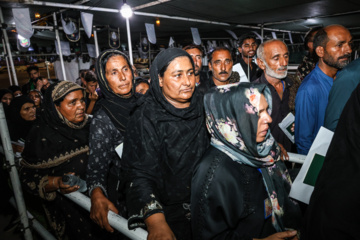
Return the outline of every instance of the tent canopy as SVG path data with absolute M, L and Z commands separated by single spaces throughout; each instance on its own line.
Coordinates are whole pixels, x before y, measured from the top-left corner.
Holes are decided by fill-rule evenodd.
M 360 0 L 323 0 L 319 1 L 309 0 L 269 0 L 230 0 L 224 1 L 212 0 L 129 0 L 126 2 L 137 12 L 156 14 L 211 21 L 223 24 L 211 24 L 149 16 L 144 16 L 135 14 L 130 20 L 131 31 L 133 40 L 139 40 L 140 34 L 145 35 L 145 23 L 155 23 L 156 19 L 160 19 L 160 25 L 155 27 L 157 37 L 168 41 L 171 35 L 176 41 L 180 39 L 186 41 L 191 40 L 190 26 L 198 28 L 202 38 L 232 38 L 225 30 L 232 30 L 236 35 L 240 35 L 251 30 L 260 33 L 260 29 L 248 29 L 237 25 L 245 25 L 258 27 L 262 25 L 266 28 L 285 30 L 297 33 L 304 33 L 314 26 L 324 26 L 332 24 L 340 24 L 350 29 L 355 38 L 360 38 Z M 40 13 L 42 17 L 66 8 L 63 14 L 76 19 L 80 17 L 80 11 L 94 13 L 94 26 L 104 26 L 119 27 L 122 34 L 122 41 L 125 41 L 126 30 L 125 21 L 119 13 L 93 11 L 92 8 L 120 9 L 123 1 L 103 0 L 85 0 L 79 1 L 65 0 L 57 1 L 53 0 L 41 1 L 22 0 L 21 2 L 30 2 L 30 4 L 13 3 L 21 1 L 10 0 L 1 2 L 6 23 L 10 24 L 14 21 L 10 8 L 17 7 L 29 7 L 32 21 L 35 21 L 35 13 Z M 87 10 L 80 10 L 69 8 L 54 7 L 34 5 L 33 2 L 46 2 L 87 6 Z M 271 31 L 265 29 L 265 35 L 270 37 Z M 301 38 L 294 37 L 294 42 L 299 42 Z M 52 18 L 48 19 L 51 25 Z

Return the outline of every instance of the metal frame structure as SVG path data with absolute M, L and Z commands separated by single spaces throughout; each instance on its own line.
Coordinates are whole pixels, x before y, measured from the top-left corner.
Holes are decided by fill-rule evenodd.
M 16 72 L 13 61 L 11 50 L 8 37 L 7 32 L 5 28 L 2 28 L 4 38 L 7 51 L 9 62 L 10 60 L 11 69 L 13 74 L 14 84 L 17 85 L 18 85 L 18 83 L 17 79 Z M 1 6 L 0 9 L 0 22 L 1 24 L 5 24 L 4 21 L 2 10 Z M 9 83 L 12 84 L 12 82 Z
M 99 7 L 85 6 L 76 4 L 68 4 L 51 2 L 35 1 L 26 1 L 22 4 L 31 5 L 55 7 L 69 9 L 73 9 L 93 11 L 108 12 L 121 14 L 119 9 L 112 9 Z M 159 18 L 164 18 L 183 21 L 188 21 L 192 22 L 210 24 L 228 26 L 232 26 L 231 24 L 223 22 L 204 20 L 200 19 L 188 18 L 176 16 L 172 16 L 161 14 L 148 13 L 144 12 L 134 11 L 133 14 L 141 16 L 145 16 Z M 33 26 L 34 29 L 55 29 L 56 37 L 57 42 L 58 46 L 63 78 L 66 79 L 66 76 L 62 54 L 58 29 L 62 29 L 57 26 L 56 17 L 56 12 L 54 11 L 53 15 L 55 27 L 37 26 Z M 264 25 L 258 26 L 243 25 L 239 24 L 234 27 L 254 29 L 261 31 L 261 37 L 264 38 L 264 30 L 282 32 L 289 32 L 298 33 L 302 34 L 304 32 L 298 32 L 278 29 L 268 28 Z M 14 83 L 18 85 L 17 79 L 10 48 L 6 32 L 6 29 L 3 29 L 6 43 L 8 50 L 9 58 L 14 78 Z M 124 20 L 126 21 L 127 35 L 129 50 L 129 59 L 132 65 L 133 63 L 132 52 L 131 50 L 132 48 L 129 17 Z M 99 49 L 96 29 L 94 29 L 94 38 L 95 44 L 96 58 L 99 54 Z M 168 1 L 166 0 L 160 0 L 153 3 L 154 4 L 160 4 Z M 2 17 L 1 6 L 0 8 L 0 19 L 2 24 L 4 22 Z M 88 1 L 86 0 L 78 2 L 81 4 Z M 59 14 L 62 11 L 58 11 Z

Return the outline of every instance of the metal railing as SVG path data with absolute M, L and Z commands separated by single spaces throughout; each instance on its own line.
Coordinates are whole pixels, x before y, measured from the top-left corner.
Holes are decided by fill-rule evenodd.
M 31 227 L 35 229 L 39 234 L 39 235 L 45 239 L 50 240 L 56 239 L 26 210 L 23 194 L 15 162 L 15 157 L 13 152 L 9 133 L 5 116 L 3 105 L 4 104 L 0 103 L 0 133 L 3 146 L 2 150 L 5 156 L 9 166 L 11 182 L 13 188 L 15 199 L 10 200 L 10 202 L 18 211 L 24 233 L 25 240 L 31 240 L 33 239 L 31 231 Z M 123 234 L 132 239 L 139 240 L 147 240 L 147 233 L 144 229 L 138 228 L 134 230 L 128 230 L 127 220 L 111 211 L 109 211 L 108 218 L 110 225 Z M 90 211 L 91 203 L 89 198 L 80 192 L 75 192 L 68 194 L 63 194 L 68 198 L 88 211 Z M 28 223 L 30 218 L 32 226 Z
M 23 197 L 22 190 L 17 170 L 15 164 L 11 143 L 2 103 L 0 103 L 0 130 L 4 153 L 10 166 L 10 175 L 15 197 L 16 201 L 16 207 L 18 210 L 24 230 L 24 234 L 25 240 L 32 240 L 32 236 L 28 218 L 32 221 L 32 226 L 44 239 L 48 239 L 50 240 L 55 239 L 30 213 L 26 211 L 25 203 Z M 133 230 L 128 230 L 128 221 L 124 218 L 109 210 L 108 215 L 109 224 L 114 228 L 131 239 L 140 240 L 146 240 L 148 233 L 144 229 L 140 228 Z M 91 204 L 89 197 L 79 192 L 74 192 L 69 194 L 64 194 L 64 196 L 90 212 Z M 290 162 L 303 164 L 306 156 L 288 152 Z M 15 205 L 15 201 L 13 199 L 11 204 Z

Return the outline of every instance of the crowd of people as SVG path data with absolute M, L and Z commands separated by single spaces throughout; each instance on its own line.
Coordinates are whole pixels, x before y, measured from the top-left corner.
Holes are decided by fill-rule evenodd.
M 352 50 L 352 37 L 348 29 L 338 24 L 312 29 L 307 33 L 304 44 L 308 52 L 299 66 L 296 75 L 288 75 L 289 53 L 287 45 L 282 40 L 272 39 L 258 44 L 255 34 L 247 33 L 238 38 L 237 49 L 240 58 L 234 60 L 230 49 L 219 45 L 208 53 L 208 71 L 204 71 L 202 60 L 205 54 L 202 47 L 192 44 L 182 48 L 169 48 L 160 52 L 151 65 L 149 80 L 139 77 L 124 52 L 112 49 L 101 52 L 92 70 L 80 70 L 79 79 L 69 81 L 54 81 L 40 76 L 38 67 L 28 67 L 29 81 L 22 88 L 15 86 L 0 90 L 0 98 L 4 107 L 14 152 L 21 156 L 19 171 L 23 189 L 39 198 L 53 232 L 58 239 L 127 239 L 110 225 L 107 216 L 112 211 L 128 219 L 129 230 L 141 227 L 147 230 L 149 239 L 357 239 L 356 203 L 360 194 L 352 188 L 358 179 L 359 137 L 358 119 L 360 100 L 359 59 L 350 63 Z M 289 158 L 288 152 L 307 154 L 321 126 L 325 126 L 335 133 L 309 205 L 305 207 L 289 196 L 293 178 L 290 173 L 292 166 L 286 162 Z M 62 195 L 79 190 L 79 186 L 66 185 L 61 177 L 70 173 L 87 181 L 87 194 L 91 200 L 90 214 Z M 290 129 L 295 137 L 294 144 L 279 126 L 289 112 L 295 114 L 295 123 Z

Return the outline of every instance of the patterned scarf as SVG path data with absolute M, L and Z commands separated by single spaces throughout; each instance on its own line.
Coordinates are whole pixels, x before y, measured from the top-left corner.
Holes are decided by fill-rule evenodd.
M 216 148 L 228 155 L 231 159 L 241 164 L 245 164 L 259 169 L 262 175 L 265 186 L 270 200 L 272 204 L 272 221 L 273 225 L 278 232 L 283 231 L 287 228 L 299 229 L 301 216 L 299 206 L 288 198 L 288 194 L 292 184 L 287 170 L 283 162 L 279 161 L 280 149 L 269 130 L 263 142 L 259 143 L 256 142 L 257 125 L 259 119 L 258 112 L 261 94 L 264 95 L 269 105 L 268 111 L 271 116 L 272 103 L 271 92 L 265 84 L 242 83 L 240 84 L 231 84 L 217 87 L 212 89 L 209 93 L 205 95 L 204 101 L 206 113 L 206 122 L 208 130 L 211 135 L 211 144 Z

